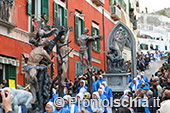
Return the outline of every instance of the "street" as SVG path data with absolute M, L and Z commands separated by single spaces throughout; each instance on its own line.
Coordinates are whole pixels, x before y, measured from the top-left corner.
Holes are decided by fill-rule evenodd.
M 150 63 L 150 68 L 145 71 L 145 76 L 149 77 L 148 78 L 149 80 L 153 73 L 155 74 L 155 73 L 162 65 L 165 61 L 166 60 L 160 60 L 162 61 L 154 62 Z

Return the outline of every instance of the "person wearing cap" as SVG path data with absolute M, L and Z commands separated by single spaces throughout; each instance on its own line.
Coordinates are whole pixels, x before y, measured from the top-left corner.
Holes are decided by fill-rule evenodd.
M 70 107 L 69 104 L 69 100 L 71 96 L 69 95 L 65 95 L 63 98 L 65 102 L 64 108 L 68 110 L 69 112 L 70 113 L 77 113 L 78 111 L 78 109 L 76 105 L 74 104 L 73 103 Z
M 97 81 L 95 81 L 95 76 L 92 76 L 93 84 L 92 83 L 93 88 L 93 92 L 96 92 L 97 90 Z
M 48 102 L 46 105 L 46 109 L 45 107 L 46 111 L 45 113 L 54 113 L 55 109 L 55 107 L 53 103 L 54 102 Z
M 101 100 L 104 100 L 108 98 L 103 94 L 103 89 L 98 89 L 99 96 Z M 104 108 L 104 111 L 107 113 L 107 108 Z M 104 105 L 107 105 L 107 103 L 108 102 L 104 101 Z
M 141 75 L 141 80 L 145 82 L 148 82 L 148 78 L 144 75 L 144 72 L 142 72 Z
M 105 89 L 104 89 L 107 94 L 108 94 L 109 98 L 109 101 L 112 96 L 113 98 L 113 96 L 111 88 L 108 87 L 106 81 L 103 81 L 102 84 L 103 85 Z
M 79 92 L 84 93 L 88 91 L 88 89 L 85 85 L 85 81 L 83 80 L 80 81 L 80 86 L 77 90 L 76 94 L 81 93 Z
M 102 85 L 103 80 L 104 81 L 106 80 L 104 80 L 102 75 L 99 75 L 99 79 L 97 81 L 97 89 L 99 89 L 100 85 Z
M 104 112 L 104 108 L 97 106 L 94 105 L 96 104 L 95 101 L 92 101 L 92 105 L 91 106 L 92 112 L 97 113 L 103 113 Z M 96 100 L 100 99 L 99 93 L 97 92 L 93 92 L 93 96 L 92 94 L 93 100 Z

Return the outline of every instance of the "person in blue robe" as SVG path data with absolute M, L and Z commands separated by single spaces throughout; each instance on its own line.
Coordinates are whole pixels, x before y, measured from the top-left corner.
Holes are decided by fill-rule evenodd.
M 85 85 L 85 81 L 83 80 L 81 80 L 80 85 L 81 86 L 77 89 L 76 94 L 81 93 L 79 92 L 84 93 L 88 91 L 88 89 Z
M 103 90 L 102 89 L 98 89 L 99 96 L 101 100 L 104 100 L 108 98 L 103 94 Z M 104 111 L 107 113 L 107 108 L 105 106 Z M 104 101 L 104 105 L 107 105 L 107 103 L 108 102 Z
M 69 95 L 65 95 L 63 98 L 65 102 L 64 108 L 68 110 L 69 112 L 70 113 L 77 113 L 78 111 L 78 109 L 76 105 L 74 104 L 73 103 L 70 107 L 69 104 L 69 99 L 72 97 Z
M 93 76 L 92 78 L 93 82 L 92 87 L 93 85 L 93 92 L 96 92 L 98 90 L 97 87 L 97 81 L 95 81 L 95 77 Z
M 113 98 L 113 94 L 111 88 L 108 87 L 106 81 L 102 82 L 102 84 L 103 85 L 105 89 L 104 89 L 107 94 L 108 94 L 109 99 L 109 101 L 112 96 Z
M 136 84 L 137 78 L 136 77 L 132 80 L 134 81 L 130 84 L 129 89 L 133 92 L 135 92 L 137 89 L 137 82 Z
M 106 80 L 104 80 L 102 75 L 99 75 L 99 79 L 97 81 L 97 91 L 99 89 L 100 85 L 102 85 L 103 80 L 104 81 Z
M 46 105 L 45 110 L 46 108 L 46 112 L 44 113 L 54 113 L 55 109 L 56 109 L 53 102 L 48 102 Z
M 144 75 L 144 72 L 142 72 L 141 76 L 141 80 L 145 82 L 148 82 L 148 78 Z

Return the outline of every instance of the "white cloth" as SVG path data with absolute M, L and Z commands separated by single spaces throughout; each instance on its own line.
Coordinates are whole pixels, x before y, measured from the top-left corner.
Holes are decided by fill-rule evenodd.
M 101 75 L 99 75 L 99 79 L 101 77 L 103 80 L 103 76 Z
M 104 86 L 107 87 L 107 85 L 106 81 L 104 81 L 101 83 L 106 85 Z
M 170 113 L 170 109 L 169 111 L 170 105 L 170 100 L 166 100 L 162 102 L 161 105 L 160 110 L 159 108 L 160 113 Z
M 62 98 L 64 99 L 68 101 L 69 101 L 69 100 L 71 96 L 70 95 L 66 95 Z
M 96 106 L 97 105 L 94 105 L 99 103 L 95 103 L 93 100 L 92 103 L 91 108 L 93 112 L 100 111 L 100 113 L 103 113 L 104 112 L 104 108 Z M 92 94 L 97 96 L 97 99 L 100 99 L 100 97 L 98 93 L 99 92 L 95 92 Z M 108 113 L 110 113 L 109 111 Z M 93 99 L 94 99 L 94 98 L 93 97 Z
M 76 97 L 80 97 L 80 101 L 82 101 L 84 96 L 84 94 L 82 93 L 78 93 Z
M 53 105 L 53 102 L 48 102 L 47 104 L 51 106 L 53 109 L 53 113 L 55 109 L 54 103 Z

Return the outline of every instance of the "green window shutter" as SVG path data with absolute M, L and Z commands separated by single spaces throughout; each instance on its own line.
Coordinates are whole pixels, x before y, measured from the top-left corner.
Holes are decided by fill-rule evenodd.
M 54 2 L 54 23 L 55 25 L 57 21 L 58 11 L 58 4 Z
M 78 75 L 78 69 L 79 65 L 78 67 L 78 61 L 76 61 L 76 66 L 75 64 L 76 68 L 75 66 L 76 72 L 75 70 L 76 74 L 76 78 Z
M 27 3 L 27 14 L 32 15 L 32 0 L 28 0 Z
M 49 20 L 49 0 L 41 0 L 41 14 L 46 13 L 47 14 L 46 19 Z
M 68 10 L 66 9 L 64 9 L 64 19 L 63 23 L 64 21 L 64 26 L 68 26 Z
M 165 50 L 167 50 L 167 46 L 165 46 Z
M 84 74 L 84 70 L 83 66 L 81 62 L 79 62 L 80 70 L 79 74 L 81 75 Z
M 156 49 L 158 49 L 158 45 L 156 45 Z
M 144 46 L 146 47 L 146 50 L 148 50 L 148 45 Z
M 81 19 L 81 34 L 83 34 L 83 31 L 85 27 L 85 21 Z
M 77 44 L 78 34 L 78 22 L 79 18 L 75 15 L 75 41 Z
M 97 42 L 97 51 L 100 52 L 101 50 L 100 40 L 98 41 Z M 97 35 L 100 35 L 100 30 L 98 28 L 97 33 Z
M 110 5 L 113 5 L 113 0 L 110 0 Z
M 143 49 L 142 44 L 140 44 L 140 49 Z
M 92 25 L 92 36 L 96 35 L 95 34 L 95 29 Z M 95 50 L 95 41 L 93 41 L 92 44 L 92 49 Z

